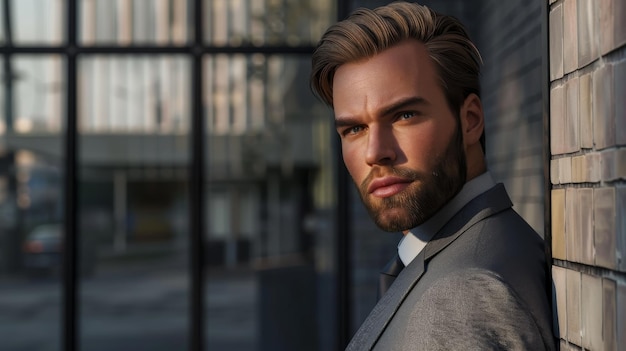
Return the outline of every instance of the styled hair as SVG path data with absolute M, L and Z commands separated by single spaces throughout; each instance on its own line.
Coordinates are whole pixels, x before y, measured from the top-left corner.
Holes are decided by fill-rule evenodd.
M 364 8 L 357 9 L 346 19 L 331 26 L 321 38 L 312 56 L 312 70 L 310 81 L 313 92 L 326 104 L 333 108 L 333 83 L 334 75 L 338 67 L 346 63 L 354 62 L 371 57 L 401 42 L 413 39 L 424 44 L 437 70 L 438 76 L 448 104 L 455 116 L 459 116 L 460 108 L 466 97 L 473 93 L 480 97 L 480 70 L 482 59 L 477 48 L 469 38 L 467 31 L 460 21 L 451 16 L 439 14 L 427 7 L 415 3 L 396 2 L 372 10 Z M 480 142 L 484 149 L 484 131 Z

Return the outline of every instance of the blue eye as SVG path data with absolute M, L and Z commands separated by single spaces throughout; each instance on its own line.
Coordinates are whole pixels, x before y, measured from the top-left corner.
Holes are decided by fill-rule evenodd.
M 351 134 L 356 134 L 362 131 L 365 128 L 362 126 L 355 126 L 349 128 L 344 131 L 344 134 L 348 135 Z
M 413 112 L 402 112 L 399 116 L 398 118 L 401 119 L 409 119 L 415 116 L 417 114 Z

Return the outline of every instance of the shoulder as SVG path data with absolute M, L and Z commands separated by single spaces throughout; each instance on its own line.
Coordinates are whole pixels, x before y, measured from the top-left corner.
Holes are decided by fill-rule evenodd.
M 446 261 L 446 265 L 454 266 L 458 269 L 463 270 L 467 267 L 474 268 L 481 268 L 495 272 L 516 289 L 522 288 L 526 290 L 529 283 L 537 283 L 541 285 L 544 281 L 546 266 L 545 248 L 546 242 L 514 211 L 510 209 L 479 221 L 459 237 L 451 246 L 449 252 L 443 251 L 442 259 Z
M 531 314 L 508 284 L 495 273 L 480 269 L 467 269 L 437 279 L 424 293 L 414 306 L 407 326 L 405 338 L 413 339 L 421 345 L 417 349 L 474 349 L 539 350 L 545 348 L 539 327 Z
M 436 280 L 423 294 L 423 299 L 440 302 L 449 302 L 438 311 L 467 311 L 485 316 L 501 313 L 503 312 L 491 308 L 503 304 L 512 307 L 518 307 L 519 301 L 517 295 L 503 279 L 497 274 L 488 270 L 477 268 L 470 268 L 453 272 Z

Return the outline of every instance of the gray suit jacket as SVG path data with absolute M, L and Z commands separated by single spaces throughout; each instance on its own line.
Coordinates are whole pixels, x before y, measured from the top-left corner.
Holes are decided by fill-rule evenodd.
M 546 285 L 546 265 L 543 239 L 511 208 L 512 204 L 501 183 L 471 201 L 444 226 L 413 261 L 402 270 L 387 292 L 382 297 L 355 335 L 346 350 L 555 350 L 552 330 L 552 317 Z

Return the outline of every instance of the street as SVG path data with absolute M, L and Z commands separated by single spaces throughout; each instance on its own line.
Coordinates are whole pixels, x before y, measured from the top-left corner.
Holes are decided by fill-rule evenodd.
M 189 278 L 184 264 L 162 264 L 148 265 L 144 262 L 131 264 L 99 266 L 96 275 L 82 280 L 79 292 L 80 336 L 80 349 L 86 351 L 114 350 L 118 351 L 133 350 L 172 351 L 188 349 L 189 337 Z M 59 351 L 61 346 L 62 297 L 59 277 L 26 278 L 20 277 L 0 277 L 0 351 Z M 206 348 L 212 350 L 242 351 L 255 349 L 257 328 L 256 301 L 257 283 L 252 272 L 245 270 L 226 275 L 221 272 L 211 273 L 205 288 Z

